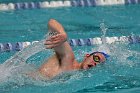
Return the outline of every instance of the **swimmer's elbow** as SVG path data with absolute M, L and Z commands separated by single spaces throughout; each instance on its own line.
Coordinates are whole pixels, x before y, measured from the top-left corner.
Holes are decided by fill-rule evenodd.
M 49 26 L 54 24 L 55 22 L 56 24 L 56 20 L 54 19 L 50 19 L 48 23 Z

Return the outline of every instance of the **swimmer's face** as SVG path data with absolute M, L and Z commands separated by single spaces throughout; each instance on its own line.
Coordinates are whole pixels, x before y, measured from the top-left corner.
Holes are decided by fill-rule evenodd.
M 84 69 L 88 69 L 92 67 L 94 67 L 99 64 L 105 62 L 106 59 L 103 54 L 99 53 L 96 53 L 92 55 L 86 55 L 84 60 L 81 64 L 81 68 Z

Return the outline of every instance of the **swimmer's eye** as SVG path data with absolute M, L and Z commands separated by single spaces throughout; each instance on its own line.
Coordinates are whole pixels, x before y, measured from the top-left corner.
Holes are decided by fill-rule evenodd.
M 96 62 L 100 63 L 100 57 L 96 55 L 93 55 L 93 60 Z

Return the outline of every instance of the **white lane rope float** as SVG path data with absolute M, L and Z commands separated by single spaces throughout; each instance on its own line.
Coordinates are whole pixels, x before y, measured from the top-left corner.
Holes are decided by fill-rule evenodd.
M 26 9 L 30 9 L 43 8 L 48 8 L 63 7 L 88 7 L 93 6 L 91 7 L 97 6 L 112 5 L 121 5 L 136 4 L 140 4 L 140 0 L 66 0 L 64 1 L 52 1 L 48 2 L 50 1 L 38 2 L 26 2 L 10 3 L 6 4 L 2 3 L 0 5 L 0 9 L 1 11 L 12 10 Z
M 35 41 L 31 42 L 24 42 L 8 43 L 0 43 L 0 52 L 6 52 L 15 51 L 19 51 L 23 49 L 24 48 L 25 48 L 30 45 L 34 44 L 36 42 L 40 42 L 38 41 Z M 81 39 L 83 38 L 77 39 L 72 39 L 68 40 L 68 41 L 71 47 L 72 45 L 72 47 L 79 46 L 91 46 L 101 44 L 103 44 L 103 42 L 102 38 L 98 37 L 94 38 L 89 38 Z M 140 43 L 140 36 L 136 36 L 132 35 L 133 36 L 129 36 L 113 37 L 105 37 L 105 43 L 110 44 L 117 42 L 132 43 L 130 44 Z

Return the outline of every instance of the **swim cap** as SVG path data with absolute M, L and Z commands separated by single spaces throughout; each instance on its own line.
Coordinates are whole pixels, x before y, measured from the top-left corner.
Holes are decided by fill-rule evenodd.
M 100 52 L 96 51 L 98 52 L 94 52 L 91 54 L 100 53 L 104 55 L 106 59 L 111 56 L 109 56 L 109 55 L 103 52 Z

